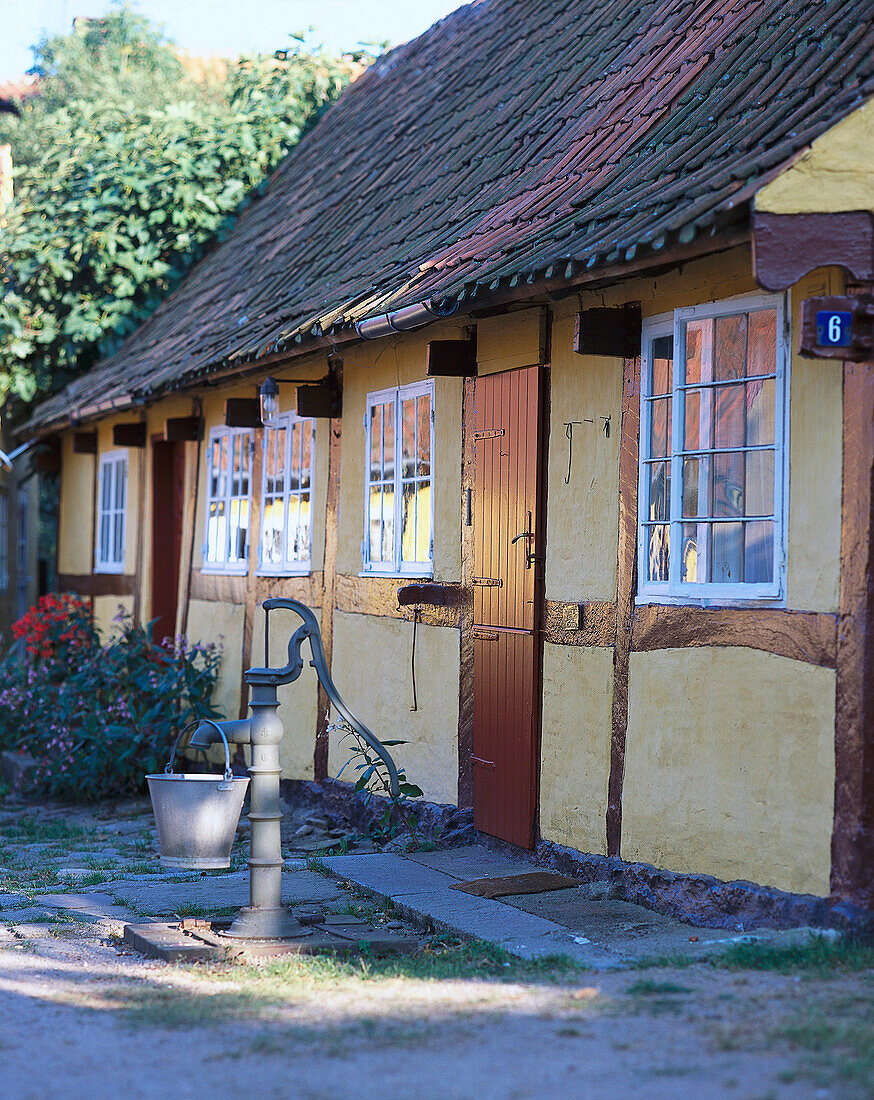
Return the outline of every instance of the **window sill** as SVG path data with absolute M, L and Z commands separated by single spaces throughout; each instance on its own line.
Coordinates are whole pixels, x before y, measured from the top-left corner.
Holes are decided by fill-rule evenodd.
M 312 575 L 312 569 L 308 565 L 306 568 L 294 570 L 281 570 L 259 569 L 255 572 L 256 577 L 272 578 L 277 579 L 297 577 L 307 577 Z
M 696 597 L 681 595 L 653 594 L 642 594 L 635 597 L 635 606 L 646 606 L 653 605 L 710 608 L 719 608 L 752 609 L 759 608 L 786 609 L 785 596 L 767 596 L 705 597 Z
M 208 575 L 239 576 L 244 577 L 248 575 L 248 565 L 242 567 L 224 566 L 220 564 L 212 564 L 210 565 L 202 565 L 200 570 L 201 574 Z
M 114 564 L 110 565 L 106 564 L 94 566 L 92 571 L 94 574 L 109 575 L 115 575 L 119 576 L 124 575 L 124 563 L 119 564 Z
M 429 580 L 433 579 L 433 571 L 425 572 L 404 572 L 369 570 L 362 570 L 356 575 L 360 578 L 378 578 L 393 579 L 416 580 Z

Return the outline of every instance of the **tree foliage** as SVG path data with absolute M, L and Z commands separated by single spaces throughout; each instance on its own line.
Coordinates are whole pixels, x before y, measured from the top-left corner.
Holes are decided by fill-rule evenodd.
M 369 57 L 333 57 L 296 39 L 294 48 L 273 56 L 248 56 L 230 65 L 225 75 L 195 81 L 157 29 L 124 7 L 70 35 L 46 40 L 36 50 L 40 93 L 25 102 L 20 117 L 4 116 L 0 141 L 11 144 L 15 168 L 15 200 L 0 220 L 0 276 L 4 288 L 0 312 L 0 399 L 12 394 L 26 402 L 56 389 L 116 349 L 174 287 L 209 242 L 226 234 L 243 204 L 318 115 Z

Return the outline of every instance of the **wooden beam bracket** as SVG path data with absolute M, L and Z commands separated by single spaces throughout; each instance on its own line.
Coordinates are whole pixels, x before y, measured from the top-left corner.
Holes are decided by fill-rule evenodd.
M 225 404 L 224 422 L 226 427 L 258 429 L 262 427 L 260 402 L 258 398 L 227 398 Z
M 164 432 L 164 441 L 169 442 L 195 442 L 203 438 L 204 420 L 198 416 L 166 418 Z
M 577 354 L 610 356 L 620 358 L 633 358 L 640 355 L 642 326 L 641 311 L 639 303 L 631 303 L 615 308 L 592 308 L 576 313 L 573 349 Z
M 97 434 L 95 430 L 94 432 L 74 432 L 73 437 L 73 454 L 97 455 Z
M 478 373 L 476 343 L 475 339 L 470 339 L 430 341 L 427 345 L 426 362 L 426 376 L 431 377 L 476 377 Z
M 146 448 L 146 423 L 138 422 L 117 424 L 113 426 L 112 439 L 114 447 Z

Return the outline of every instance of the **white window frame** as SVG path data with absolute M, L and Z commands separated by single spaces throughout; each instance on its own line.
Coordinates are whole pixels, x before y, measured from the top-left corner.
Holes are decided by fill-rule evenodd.
M 3 488 L 0 492 L 0 591 L 5 592 L 9 586 L 9 544 L 10 532 L 9 528 L 10 494 Z
M 283 561 L 279 563 L 265 562 L 263 557 L 267 488 L 267 448 L 270 429 L 265 428 L 262 434 L 262 468 L 258 551 L 259 559 L 258 573 L 263 575 L 280 576 L 309 575 L 312 567 L 312 544 L 314 511 L 314 477 L 316 428 L 314 419 L 301 417 L 294 412 L 287 412 L 276 416 L 274 429 L 285 428 L 285 451 L 283 461 L 283 489 L 281 494 L 270 494 L 277 497 L 281 496 L 283 503 Z M 301 499 L 303 489 L 294 490 L 291 486 L 291 448 L 293 428 L 296 424 L 309 425 L 310 441 L 309 493 L 310 499 L 309 551 L 305 560 L 289 560 L 287 556 L 288 522 L 292 503 Z
M 434 383 L 431 379 L 372 392 L 367 394 L 364 421 L 365 437 L 364 468 L 364 536 L 362 542 L 363 575 L 433 577 L 435 469 L 435 402 Z M 403 400 L 426 394 L 430 397 L 430 476 L 430 520 L 429 557 L 427 561 L 401 562 L 402 544 L 401 522 L 402 506 L 402 454 L 403 432 L 399 429 Z M 369 476 L 371 447 L 370 410 L 375 405 L 393 403 L 395 411 L 394 470 L 393 490 L 394 498 L 394 559 L 390 562 L 370 562 L 370 488 L 372 483 Z
M 204 537 L 201 572 L 212 574 L 247 575 L 253 534 L 251 522 L 252 516 L 254 433 L 253 429 L 221 426 L 210 430 L 208 439 L 204 526 Z M 245 554 L 241 560 L 232 562 L 228 560 L 230 544 L 230 522 L 226 527 L 227 536 L 225 549 L 226 555 L 224 560 L 208 561 L 210 506 L 221 500 L 225 505 L 225 514 L 229 521 L 232 500 L 246 501 L 249 524 Z M 232 454 L 235 439 L 242 438 L 249 451 L 248 493 L 244 496 L 233 495 L 231 469 L 228 470 L 227 491 L 220 497 L 211 495 L 213 451 L 215 442 L 223 438 L 227 439 Z
M 711 606 L 750 605 L 785 606 L 786 540 L 788 521 L 789 435 L 789 365 L 790 361 L 789 314 L 786 295 L 755 294 L 683 308 L 644 320 L 642 335 L 638 492 L 638 593 L 635 602 Z M 764 583 L 726 582 L 683 583 L 680 578 L 682 534 L 682 475 L 685 404 L 684 400 L 685 324 L 691 320 L 733 315 L 763 309 L 775 309 L 777 329 L 775 375 L 775 468 L 773 581 Z M 652 342 L 662 336 L 673 336 L 673 357 L 671 443 L 670 553 L 668 582 L 651 581 L 646 578 L 647 546 L 646 510 L 648 506 L 647 464 L 650 435 L 650 354 Z
M 96 517 L 95 573 L 124 574 L 126 542 L 126 520 L 128 473 L 128 456 L 126 450 L 112 450 L 100 455 L 98 467 Z M 106 479 L 109 479 L 109 507 L 104 507 L 104 490 Z M 118 477 L 122 477 L 121 504 L 118 503 Z M 104 523 L 107 527 L 106 536 L 104 541 Z

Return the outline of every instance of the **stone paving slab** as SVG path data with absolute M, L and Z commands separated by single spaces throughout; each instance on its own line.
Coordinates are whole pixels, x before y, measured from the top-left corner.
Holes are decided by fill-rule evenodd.
M 458 880 L 447 874 L 424 866 L 392 853 L 368 854 L 325 857 L 321 860 L 333 875 L 349 880 L 390 897 L 400 896 L 428 891 L 444 890 Z
M 211 876 L 182 882 L 121 880 L 112 884 L 113 893 L 140 912 L 155 915 L 174 914 L 180 906 L 195 905 L 207 910 L 247 905 L 249 898 L 249 883 L 248 870 L 221 876 Z M 345 901 L 347 894 L 335 884 L 316 871 L 299 870 L 282 876 L 282 899 L 287 905 L 305 902 L 331 903 Z
M 35 903 L 53 911 L 53 916 L 59 911 L 69 911 L 82 919 L 97 922 L 108 919 L 119 920 L 128 920 L 134 915 L 130 909 L 116 902 L 114 898 L 108 894 L 96 892 L 86 892 L 82 893 L 54 894 L 39 895 L 33 899 Z M 6 920 L 6 913 L 2 917 Z
M 472 845 L 467 848 L 428 852 L 414 852 L 406 854 L 405 859 L 435 869 L 451 876 L 455 879 L 465 881 L 488 877 L 502 877 L 514 874 L 522 874 L 544 869 L 526 859 L 503 854 L 478 845 Z
M 0 912 L 9 907 L 19 907 L 28 901 L 25 895 L 18 893 L 12 893 L 4 892 L 0 894 Z

